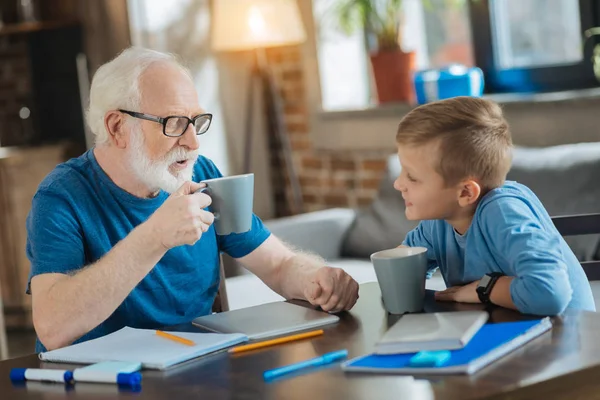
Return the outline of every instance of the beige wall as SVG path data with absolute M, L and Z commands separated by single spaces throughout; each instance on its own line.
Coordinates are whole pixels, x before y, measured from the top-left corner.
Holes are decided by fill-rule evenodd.
M 243 159 L 245 147 L 245 132 L 247 97 L 249 74 L 252 63 L 252 54 L 247 52 L 221 54 L 217 56 L 219 76 L 219 87 L 224 128 L 227 137 L 230 175 L 243 173 Z M 255 175 L 254 212 L 263 219 L 271 218 L 273 214 L 273 201 L 271 197 L 271 181 L 269 167 L 269 154 L 267 150 L 263 109 L 261 100 L 259 83 L 255 82 L 254 98 L 253 105 L 252 159 L 251 170 Z
M 501 103 L 506 117 L 511 127 L 514 144 L 524 146 L 543 147 L 571 143 L 600 141 L 600 98 L 589 98 L 585 99 L 571 99 L 558 101 L 538 102 L 522 101 Z M 407 105 L 389 105 L 376 109 L 351 112 L 316 112 L 313 118 L 313 141 L 316 148 L 331 150 L 368 150 L 393 149 L 395 131 L 400 120 L 411 108 Z

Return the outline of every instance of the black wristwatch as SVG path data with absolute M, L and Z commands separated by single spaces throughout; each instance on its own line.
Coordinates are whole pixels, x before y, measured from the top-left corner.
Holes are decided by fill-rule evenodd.
M 478 295 L 480 301 L 484 304 L 489 304 L 491 303 L 490 299 L 490 295 L 493 288 L 499 277 L 504 276 L 504 274 L 498 272 L 489 273 L 484 275 L 481 279 L 477 287 L 476 291 Z

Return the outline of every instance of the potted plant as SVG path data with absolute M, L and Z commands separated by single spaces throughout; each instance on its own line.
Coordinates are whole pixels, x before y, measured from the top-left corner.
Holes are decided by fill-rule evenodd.
M 412 76 L 416 66 L 416 56 L 414 51 L 406 52 L 401 48 L 402 10 L 403 0 L 337 0 L 332 11 L 340 29 L 348 34 L 358 30 L 364 31 L 368 44 L 372 43 L 376 46 L 370 46 L 370 59 L 377 92 L 380 103 L 395 101 L 411 102 L 414 98 Z M 438 6 L 457 8 L 463 7 L 467 4 L 476 2 L 480 0 L 420 0 L 425 8 L 432 11 Z
M 407 102 L 413 100 L 412 73 L 415 68 L 416 59 L 414 51 L 404 52 L 400 45 L 401 13 L 402 0 L 340 0 L 336 5 L 334 12 L 341 29 L 349 34 L 359 29 L 363 29 L 368 40 L 376 43 L 376 50 L 370 52 L 370 59 L 379 101 L 380 103 L 398 101 Z

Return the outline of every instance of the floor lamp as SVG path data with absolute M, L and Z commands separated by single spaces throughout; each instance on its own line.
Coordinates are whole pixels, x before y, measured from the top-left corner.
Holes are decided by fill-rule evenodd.
M 301 190 L 298 177 L 295 171 L 289 139 L 283 117 L 283 106 L 280 94 L 266 59 L 266 48 L 280 46 L 300 44 L 307 39 L 302 23 L 296 0 L 213 0 L 212 37 L 212 48 L 216 51 L 253 51 L 254 59 L 249 78 L 247 95 L 243 163 L 244 173 L 251 172 L 253 132 L 253 102 L 256 83 L 262 88 L 270 141 L 282 152 L 284 161 L 282 166 L 290 182 L 292 196 L 289 210 L 294 214 L 301 213 L 303 209 Z

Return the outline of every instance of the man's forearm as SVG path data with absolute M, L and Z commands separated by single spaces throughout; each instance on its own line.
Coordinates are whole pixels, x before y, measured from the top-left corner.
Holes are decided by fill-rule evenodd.
M 134 288 L 156 264 L 165 253 L 165 249 L 159 244 L 153 243 L 149 225 L 141 224 L 97 262 L 72 275 L 61 276 L 45 293 L 34 293 L 34 321 L 41 341 L 48 348 L 55 348 L 67 345 L 96 327 L 110 316 Z
M 317 270 L 325 265 L 324 260 L 317 256 L 301 252 L 294 249 L 289 245 L 284 243 L 272 234 L 259 247 L 249 254 L 237 260 L 257 276 L 275 292 L 288 299 L 296 298 L 304 299 L 304 288 L 311 275 Z
M 325 261 L 321 258 L 315 255 L 304 253 L 296 252 L 294 256 L 287 258 L 280 269 L 280 294 L 286 298 L 291 299 L 305 299 L 304 288 L 308 286 L 308 282 L 317 270 L 325 265 Z M 281 273 L 283 270 L 286 273 Z
M 293 250 L 271 234 L 261 245 L 249 254 L 237 259 L 273 290 L 288 299 L 304 299 L 326 311 L 336 312 L 349 309 L 355 304 L 358 297 L 358 284 L 343 269 L 327 267 L 325 261 L 318 256 Z

